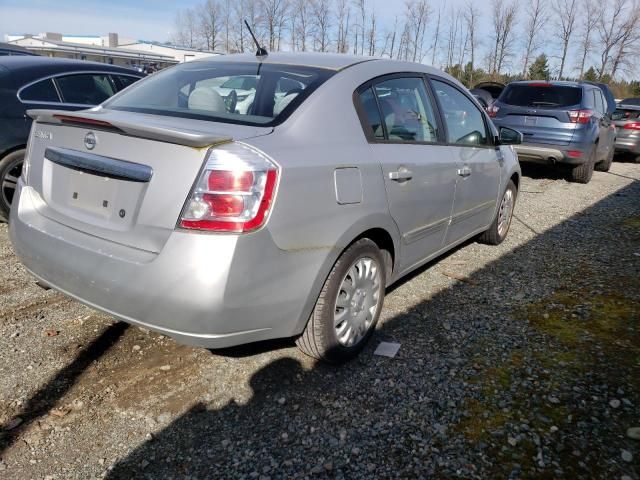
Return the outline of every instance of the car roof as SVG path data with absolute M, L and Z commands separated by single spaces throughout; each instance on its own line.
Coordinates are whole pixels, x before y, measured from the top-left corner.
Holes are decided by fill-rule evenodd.
M 34 75 L 62 73 L 69 71 L 92 70 L 101 70 L 118 72 L 142 76 L 140 73 L 133 69 L 103 63 L 80 60 L 57 58 L 53 58 L 41 56 L 2 56 L 0 59 L 0 68 L 6 71 L 16 72 L 22 76 L 28 76 L 31 71 Z
M 555 80 L 557 81 L 550 80 L 552 81 L 542 80 L 523 80 L 519 81 L 512 81 L 509 85 L 513 84 L 520 85 L 531 85 L 542 84 L 554 86 L 580 87 L 584 86 L 588 82 L 568 81 L 563 81 Z M 596 86 L 592 84 L 588 85 Z
M 377 58 L 344 54 L 312 52 L 272 52 L 268 56 L 260 58 L 250 53 L 223 55 L 203 58 L 192 61 L 201 62 L 254 62 L 259 61 L 265 64 L 282 64 L 296 66 L 304 66 L 334 70 L 339 71 L 353 65 L 367 61 L 377 60 Z

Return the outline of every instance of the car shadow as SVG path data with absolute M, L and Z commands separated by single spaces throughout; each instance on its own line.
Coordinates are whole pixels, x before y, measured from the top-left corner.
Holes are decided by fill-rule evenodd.
M 523 176 L 529 177 L 535 179 L 563 180 L 567 178 L 568 169 L 560 165 L 551 165 L 522 162 L 520 164 Z
M 0 426 L 0 455 L 18 439 L 20 435 L 31 423 L 47 414 L 56 404 L 73 386 L 80 375 L 95 361 L 102 357 L 122 336 L 130 326 L 122 321 L 109 326 L 101 334 L 79 353 L 71 363 L 61 370 L 33 395 L 29 399 L 19 413 Z
M 640 211 L 623 198 L 640 195 L 640 183 L 636 182 L 508 252 L 469 276 L 470 283 L 458 282 L 428 299 L 413 304 L 408 290 L 421 288 L 419 283 L 401 283 L 395 288 L 399 303 L 407 303 L 384 322 L 360 357 L 338 368 L 317 362 L 307 369 L 297 358 L 278 358 L 246 378 L 253 395 L 245 405 L 231 401 L 217 409 L 196 401 L 185 413 L 110 467 L 106 473 L 108 479 L 161 478 L 300 478 L 314 475 L 335 478 L 370 477 L 435 478 L 508 478 L 515 462 L 523 475 L 538 478 L 618 478 L 628 470 L 616 463 L 621 447 L 640 455 L 639 447 L 627 444 L 619 433 L 630 419 L 640 417 L 640 387 L 635 369 L 619 364 L 618 351 L 605 351 L 596 368 L 592 358 L 569 341 L 563 325 L 553 325 L 560 333 L 540 322 L 541 313 L 563 289 L 599 288 L 601 296 L 608 286 L 617 291 L 616 305 L 631 301 L 631 313 L 639 298 L 638 268 L 628 261 L 640 237 L 635 228 Z M 536 427 L 539 418 L 548 433 L 547 419 L 558 409 L 558 426 L 575 430 L 599 413 L 589 409 L 590 392 L 576 393 L 576 406 L 556 407 L 544 401 L 543 385 L 528 378 L 538 374 L 529 363 L 522 367 L 523 382 L 504 381 L 498 368 L 528 351 L 548 376 L 557 372 L 570 386 L 607 384 L 614 391 L 623 387 L 632 404 L 626 417 L 606 417 L 590 430 L 588 449 L 576 432 L 562 436 L 562 448 L 551 442 L 545 452 L 556 464 L 539 465 L 533 440 L 508 447 L 504 430 Z M 522 399 L 524 409 L 508 415 L 485 401 L 493 394 Z M 390 339 L 402 345 L 397 357 L 390 359 L 372 355 L 378 340 Z M 273 343 L 234 349 L 240 356 L 271 349 Z M 590 366 L 590 371 L 569 370 L 569 354 Z M 627 336 L 636 335 L 638 318 L 635 314 L 628 318 Z M 547 407 L 531 421 L 520 417 Z M 492 447 L 492 428 L 497 432 L 500 446 Z M 479 421 L 484 429 L 462 429 L 459 425 L 475 425 Z M 566 322 L 581 322 L 579 315 L 570 314 Z M 608 445 L 614 445 L 615 458 L 609 458 Z M 617 337 L 615 349 L 634 348 L 624 346 Z M 427 264 L 413 279 L 429 268 Z M 583 248 L 588 236 L 589 248 Z

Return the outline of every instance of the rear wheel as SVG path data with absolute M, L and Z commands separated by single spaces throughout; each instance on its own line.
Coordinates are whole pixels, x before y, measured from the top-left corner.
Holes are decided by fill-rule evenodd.
M 594 169 L 596 148 L 594 147 L 593 151 L 590 156 L 589 160 L 583 164 L 573 167 L 570 172 L 569 181 L 577 183 L 585 184 L 589 183 L 593 175 Z
M 613 162 L 614 154 L 615 152 L 613 147 L 612 147 L 606 159 L 601 161 L 595 165 L 595 170 L 597 171 L 604 172 L 608 172 L 610 169 Z
M 480 235 L 478 241 L 491 245 L 498 245 L 504 241 L 508 233 L 513 215 L 517 193 L 517 189 L 513 181 L 510 179 L 501 200 L 499 208 L 495 218 L 489 229 Z
M 20 149 L 9 154 L 0 161 L 0 220 L 4 221 L 8 221 L 12 201 L 17 187 L 17 183 L 21 173 L 25 153 L 25 149 Z
M 381 311 L 385 293 L 386 275 L 385 262 L 381 251 L 373 241 L 365 238 L 357 241 L 344 251 L 335 264 L 325 282 L 309 321 L 303 333 L 296 341 L 298 347 L 306 354 L 329 363 L 339 363 L 349 360 L 359 353 L 373 333 Z

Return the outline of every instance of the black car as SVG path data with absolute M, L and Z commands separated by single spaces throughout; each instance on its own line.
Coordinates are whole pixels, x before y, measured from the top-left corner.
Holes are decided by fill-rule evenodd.
M 17 181 L 20 176 L 32 120 L 26 114 L 27 109 L 52 108 L 64 110 L 82 110 L 99 104 L 114 94 L 143 77 L 141 73 L 130 69 L 106 64 L 75 60 L 51 58 L 40 56 L 0 56 L 0 219 L 8 219 L 10 207 Z

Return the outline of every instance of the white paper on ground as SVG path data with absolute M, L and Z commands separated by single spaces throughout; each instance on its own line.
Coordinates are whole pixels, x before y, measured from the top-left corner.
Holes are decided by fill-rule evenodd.
M 385 342 L 381 342 L 378 346 L 374 352 L 374 355 L 385 356 L 385 357 L 394 358 L 398 352 L 401 346 L 399 343 Z

